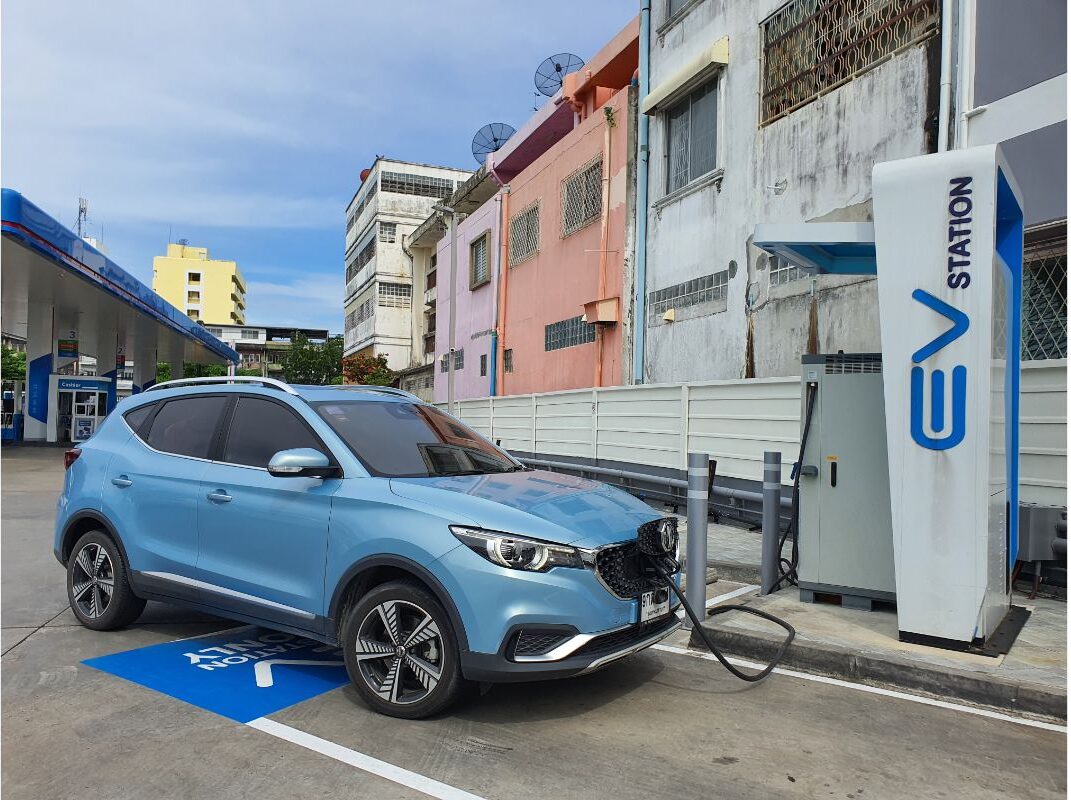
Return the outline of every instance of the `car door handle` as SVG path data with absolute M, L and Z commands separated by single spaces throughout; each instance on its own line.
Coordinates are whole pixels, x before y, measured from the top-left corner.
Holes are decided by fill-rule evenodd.
M 114 485 L 120 488 L 126 488 L 132 485 L 134 482 L 125 475 L 119 475 L 121 476 L 111 478 L 111 481 Z
M 232 498 L 225 490 L 216 490 L 207 494 L 208 499 L 214 502 L 221 503 L 231 502 Z

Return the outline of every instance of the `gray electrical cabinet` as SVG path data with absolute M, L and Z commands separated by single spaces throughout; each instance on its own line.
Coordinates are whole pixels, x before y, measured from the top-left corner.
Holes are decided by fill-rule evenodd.
M 874 600 L 895 601 L 895 580 L 881 354 L 837 354 L 803 356 L 802 363 L 802 426 L 806 425 L 808 399 L 814 403 L 799 479 L 799 559 L 797 574 L 801 600 L 813 601 L 815 593 L 839 595 L 844 606 L 871 609 Z

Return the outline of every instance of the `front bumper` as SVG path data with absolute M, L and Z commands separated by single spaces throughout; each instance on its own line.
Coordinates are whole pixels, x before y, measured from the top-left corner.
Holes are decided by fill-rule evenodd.
M 596 635 L 575 633 L 553 650 L 543 655 L 520 660 L 507 654 L 516 632 L 512 630 L 499 653 L 462 652 L 461 657 L 462 672 L 467 679 L 490 683 L 527 681 L 570 677 L 590 673 L 651 646 L 664 639 L 680 628 L 682 623 L 672 611 L 669 616 L 653 623 L 629 625 Z

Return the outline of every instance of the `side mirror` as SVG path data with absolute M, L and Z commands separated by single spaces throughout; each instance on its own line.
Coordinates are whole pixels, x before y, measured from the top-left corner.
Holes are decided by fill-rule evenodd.
M 276 477 L 316 477 L 320 478 L 339 477 L 341 468 L 331 465 L 329 458 L 319 451 L 311 448 L 296 448 L 277 452 L 270 460 L 267 469 L 270 474 Z

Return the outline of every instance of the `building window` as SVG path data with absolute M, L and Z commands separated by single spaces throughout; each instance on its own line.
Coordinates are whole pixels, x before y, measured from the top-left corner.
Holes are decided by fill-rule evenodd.
M 198 309 L 187 309 L 187 314 L 190 319 L 196 321 L 200 320 L 200 315 Z
M 259 339 L 259 331 L 256 329 L 242 329 L 240 333 L 240 339 L 250 339 L 254 340 Z
M 355 258 L 347 265 L 346 278 L 347 283 L 355 277 L 359 271 L 371 261 L 376 256 L 376 239 L 372 237 L 357 254 Z
M 454 364 L 453 369 L 455 372 L 461 370 L 464 365 L 464 353 L 463 349 L 454 350 Z M 449 353 L 444 353 L 440 358 L 440 373 L 448 373 Z
M 192 305 L 193 304 L 200 304 L 200 291 L 187 291 L 187 303 Z
M 539 204 L 537 201 L 510 219 L 509 230 L 509 258 L 510 266 L 514 266 L 535 254 L 539 247 Z
M 403 173 L 388 172 L 384 171 L 381 178 L 381 190 L 387 192 L 443 199 L 449 196 L 454 190 L 455 186 L 454 181 L 438 177 Z
M 470 244 L 470 289 L 475 289 L 490 282 L 490 270 L 488 254 L 489 244 L 489 234 L 485 233 Z
M 513 349 L 505 349 L 503 356 L 503 368 L 505 373 L 513 373 L 514 369 L 513 360 Z
M 729 274 L 727 270 L 704 276 L 648 293 L 647 326 L 661 324 L 665 313 L 671 309 L 678 310 L 689 308 L 696 310 L 694 316 L 724 311 L 726 307 Z
M 347 219 L 347 234 L 353 228 L 370 202 L 375 198 L 377 190 L 377 184 L 374 178 L 366 194 L 359 202 Z
M 666 19 L 670 18 L 679 12 L 679 11 L 692 0 L 667 0 L 666 5 Z
M 390 222 L 379 222 L 379 229 L 378 238 L 380 242 L 392 243 L 396 243 L 396 235 L 397 227 L 396 223 Z
M 216 327 L 206 327 L 207 332 L 216 337 L 221 338 L 223 334 L 222 328 Z
M 440 358 L 440 373 L 447 373 L 448 369 L 448 355 L 444 353 Z
M 187 283 L 192 284 L 199 284 L 201 281 L 201 272 L 188 272 L 187 275 Z
M 713 171 L 716 167 L 717 121 L 717 81 L 713 80 L 696 90 L 668 110 L 666 117 L 667 192 L 672 192 Z
M 480 356 L 480 376 L 487 376 L 487 371 L 488 357 L 485 353 Z
M 562 236 L 565 237 L 598 219 L 602 213 L 602 197 L 603 165 L 601 156 L 582 168 L 562 182 Z
M 593 342 L 595 338 L 595 325 L 585 322 L 582 315 L 550 324 L 545 326 L 545 350 L 549 352 L 555 350 Z
M 801 268 L 789 262 L 778 256 L 772 255 L 769 258 L 769 283 L 771 287 L 786 284 L 793 281 L 809 277 L 809 274 Z
M 378 286 L 378 305 L 386 307 L 403 308 L 409 308 L 411 305 L 412 286 L 406 284 L 392 283 L 380 283 Z
M 818 95 L 865 72 L 891 55 L 936 33 L 940 15 L 940 0 L 854 0 L 850 2 L 820 2 L 816 0 L 790 0 L 761 24 L 762 72 L 761 123 L 768 123 L 815 99 Z
M 1022 316 L 1022 360 L 1060 359 L 1067 357 L 1067 248 L 1065 239 L 1057 243 L 1051 243 L 1029 250 L 1025 254 L 1023 274 Z
M 436 288 L 437 282 L 437 270 L 433 269 L 425 275 L 425 289 L 428 290 Z
M 369 297 L 356 308 L 347 315 L 345 324 L 348 331 L 362 322 L 373 317 L 375 304 L 373 298 Z

